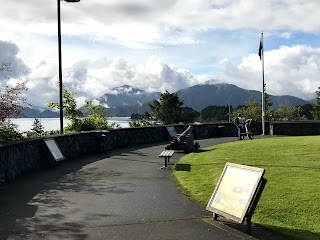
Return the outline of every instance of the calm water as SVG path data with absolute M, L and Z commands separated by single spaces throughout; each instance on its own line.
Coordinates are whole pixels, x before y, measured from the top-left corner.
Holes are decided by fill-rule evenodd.
M 34 122 L 34 118 L 13 118 L 11 119 L 10 119 L 12 123 L 16 124 L 19 126 L 19 130 L 23 132 L 24 131 L 30 131 Z M 45 131 L 55 130 L 59 130 L 60 128 L 60 119 L 58 118 L 39 118 L 40 122 L 41 120 L 41 125 L 43 126 Z M 108 123 L 117 123 L 123 128 L 129 127 L 129 122 L 131 121 L 130 117 L 110 117 L 108 121 L 110 122 Z M 66 125 L 70 122 L 68 119 L 64 119 L 64 126 L 68 126 Z

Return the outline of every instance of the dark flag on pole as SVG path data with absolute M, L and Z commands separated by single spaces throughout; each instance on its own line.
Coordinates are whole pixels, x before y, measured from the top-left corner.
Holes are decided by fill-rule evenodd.
M 261 61 L 262 56 L 263 52 L 262 54 L 263 50 L 263 48 L 262 37 L 260 41 L 260 42 L 258 55 L 259 55 Z

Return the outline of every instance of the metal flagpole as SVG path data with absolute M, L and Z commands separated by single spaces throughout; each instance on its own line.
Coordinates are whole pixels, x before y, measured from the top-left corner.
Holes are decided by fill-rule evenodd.
M 265 133 L 265 89 L 264 72 L 264 48 L 263 35 L 263 31 L 261 34 L 261 38 L 260 42 L 261 46 L 260 45 L 261 51 L 260 51 L 262 63 L 262 134 L 264 137 Z

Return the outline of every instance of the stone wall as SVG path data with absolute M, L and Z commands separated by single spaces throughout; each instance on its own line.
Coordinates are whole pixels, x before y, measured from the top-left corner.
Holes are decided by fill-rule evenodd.
M 277 122 L 271 122 L 270 125 L 270 134 L 273 135 L 278 135 L 297 136 L 318 135 L 320 135 L 320 121 L 306 121 L 288 122 L 281 121 Z
M 170 143 L 170 134 L 165 126 L 156 126 L 152 127 L 145 127 L 131 128 L 115 129 L 108 131 L 95 131 L 70 134 L 66 134 L 20 141 L 0 145 L 0 182 L 2 182 L 13 179 L 23 173 L 50 167 L 54 159 L 43 140 L 46 138 L 54 138 L 66 160 L 81 156 L 103 152 L 122 147 L 148 143 L 163 142 Z M 289 135 L 293 136 L 310 135 L 320 135 L 320 121 L 310 121 L 306 122 L 278 122 L 266 123 L 266 135 L 271 129 L 270 134 L 277 135 Z M 237 137 L 237 130 L 233 123 L 212 123 L 210 124 L 195 124 L 194 129 L 195 139 L 199 139 L 217 137 Z M 183 132 L 189 125 L 173 125 L 177 133 Z M 258 123 L 257 130 L 257 134 L 261 134 L 261 123 Z
M 69 134 L 56 135 L 48 137 L 19 141 L 7 144 L 2 144 L 0 147 L 0 182 L 11 180 L 23 173 L 50 167 L 55 160 L 43 140 L 47 138 L 53 138 L 66 160 L 77 157 L 106 151 L 122 147 L 148 143 L 169 141 L 170 137 L 165 127 L 163 125 L 158 127 L 131 128 L 117 129 L 106 131 L 94 131 Z

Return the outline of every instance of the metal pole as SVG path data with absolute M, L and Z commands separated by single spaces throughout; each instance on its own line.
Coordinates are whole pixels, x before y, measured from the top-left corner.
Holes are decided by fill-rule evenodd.
M 230 101 L 229 103 L 229 110 L 228 108 L 229 112 L 228 114 L 229 116 L 228 121 L 231 122 L 231 110 Z
M 63 94 L 62 87 L 63 89 L 62 76 L 62 69 L 61 44 L 61 27 L 60 8 L 60 0 L 57 0 L 57 5 L 58 23 L 58 52 L 59 70 L 59 99 L 60 117 L 60 133 L 63 134 L 63 97 L 62 92 Z
M 264 69 L 264 50 L 263 35 L 263 31 L 261 34 L 262 53 L 261 55 L 262 63 L 262 134 L 264 137 L 265 133 L 265 92 Z

